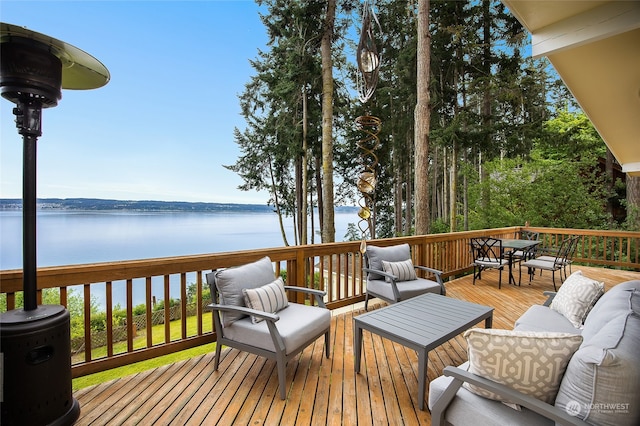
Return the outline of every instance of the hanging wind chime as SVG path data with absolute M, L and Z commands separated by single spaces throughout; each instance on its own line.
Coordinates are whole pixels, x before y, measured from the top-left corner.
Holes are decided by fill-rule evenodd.
M 359 149 L 361 170 L 358 179 L 357 187 L 360 194 L 358 215 L 360 219 L 358 226 L 362 235 L 362 241 L 360 250 L 363 254 L 366 250 L 366 239 L 373 237 L 374 218 L 372 213 L 377 180 L 376 173 L 378 158 L 375 153 L 380 144 L 378 136 L 382 121 L 377 117 L 369 115 L 364 115 L 356 118 L 355 122 L 356 128 L 364 134 L 357 144 Z M 380 56 L 375 45 L 374 32 L 375 27 L 382 32 L 371 1 L 365 0 L 363 7 L 362 26 L 359 43 L 356 54 L 359 72 L 357 83 L 360 101 L 365 105 L 373 95 L 378 81 L 380 61 Z

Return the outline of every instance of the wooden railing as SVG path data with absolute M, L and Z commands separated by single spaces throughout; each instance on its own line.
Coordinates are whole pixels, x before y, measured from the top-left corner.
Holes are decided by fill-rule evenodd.
M 177 257 L 40 268 L 38 272 L 38 304 L 42 303 L 42 289 L 59 289 L 60 304 L 68 306 L 70 292 L 79 289 L 83 300 L 84 350 L 83 356 L 73 360 L 72 375 L 76 377 L 164 355 L 215 341 L 215 335 L 212 330 L 212 317 L 203 308 L 208 301 L 203 299 L 203 285 L 206 273 L 212 270 L 244 264 L 266 256 L 270 257 L 278 274 L 286 272 L 288 285 L 320 288 L 327 292 L 326 303 L 331 310 L 364 301 L 365 287 L 361 276 L 362 262 L 359 242 L 334 243 Z M 445 279 L 468 273 L 472 262 L 468 239 L 479 236 L 492 236 L 500 238 L 513 238 L 523 227 L 510 227 L 497 229 L 406 237 L 369 241 L 368 243 L 382 246 L 407 243 L 411 246 L 414 263 L 429 266 L 443 271 Z M 640 270 L 640 232 L 597 231 L 569 229 L 526 228 L 539 233 L 544 245 L 556 245 L 569 235 L 580 235 L 575 262 L 596 265 Z M 162 282 L 163 300 L 170 300 L 171 288 L 178 286 L 181 299 L 179 319 L 164 322 L 162 336 L 154 336 L 152 283 Z M 105 299 L 106 347 L 92 348 L 92 339 L 92 299 L 98 291 Z M 117 286 L 124 286 L 126 295 L 126 341 L 119 345 L 113 341 L 114 293 Z M 1 293 L 6 293 L 6 305 L 2 309 L 15 309 L 17 293 L 22 290 L 22 270 L 6 270 L 0 272 Z M 140 288 L 144 289 L 146 318 L 144 330 L 138 330 L 134 321 L 133 293 Z M 195 316 L 187 314 L 187 291 L 189 283 L 196 283 Z M 172 318 L 171 308 L 165 302 L 163 318 Z M 136 337 L 138 333 L 145 334 L 145 338 Z

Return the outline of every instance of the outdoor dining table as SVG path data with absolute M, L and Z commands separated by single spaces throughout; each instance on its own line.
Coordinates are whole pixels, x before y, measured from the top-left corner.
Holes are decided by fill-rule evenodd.
M 542 242 L 538 240 L 516 239 L 502 239 L 503 255 L 507 257 L 508 262 L 509 276 L 509 283 L 516 284 L 515 279 L 513 275 L 512 269 L 513 265 L 513 259 L 515 251 L 519 250 L 526 254 L 530 250 L 537 245 Z M 505 252 L 503 250 L 508 248 L 513 249 Z

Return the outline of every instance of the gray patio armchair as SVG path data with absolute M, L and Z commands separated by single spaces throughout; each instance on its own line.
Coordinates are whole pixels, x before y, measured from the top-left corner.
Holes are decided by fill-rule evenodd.
M 433 293 L 446 295 L 446 290 L 442 277 L 442 271 L 421 265 L 413 265 L 409 244 L 402 244 L 385 247 L 367 245 L 365 254 L 363 271 L 366 276 L 365 310 L 368 310 L 368 299 L 376 297 L 390 303 L 394 303 L 426 293 Z M 415 270 L 421 270 L 433 276 L 435 280 L 418 277 Z
M 325 292 L 317 290 L 285 285 L 280 277 L 275 277 L 272 262 L 267 256 L 257 261 L 245 265 L 212 271 L 205 276 L 210 287 L 213 303 L 208 306 L 213 312 L 214 323 L 217 340 L 214 362 L 214 370 L 218 369 L 222 347 L 227 346 L 268 358 L 276 361 L 281 399 L 286 399 L 286 363 L 324 334 L 325 356 L 329 359 L 331 315 L 324 302 Z M 310 296 L 311 304 L 289 302 L 285 292 L 303 292 Z

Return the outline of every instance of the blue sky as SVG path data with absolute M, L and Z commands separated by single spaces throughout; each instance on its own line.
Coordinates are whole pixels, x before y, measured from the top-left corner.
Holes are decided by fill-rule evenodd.
M 71 198 L 75 197 L 132 200 L 152 200 L 210 202 L 266 203 L 268 196 L 264 193 L 239 191 L 241 179 L 222 165 L 234 164 L 240 153 L 233 139 L 234 126 L 244 130 L 238 99 L 253 73 L 248 60 L 257 58 L 258 49 L 265 50 L 267 38 L 255 2 L 247 0 L 169 1 L 0 1 L 0 21 L 29 28 L 74 45 L 100 60 L 111 72 L 111 81 L 102 88 L 86 91 L 64 90 L 57 107 L 43 110 L 43 134 L 38 141 L 38 197 Z M 12 103 L 2 98 L 0 102 L 0 198 L 22 198 L 22 139 L 15 127 Z

